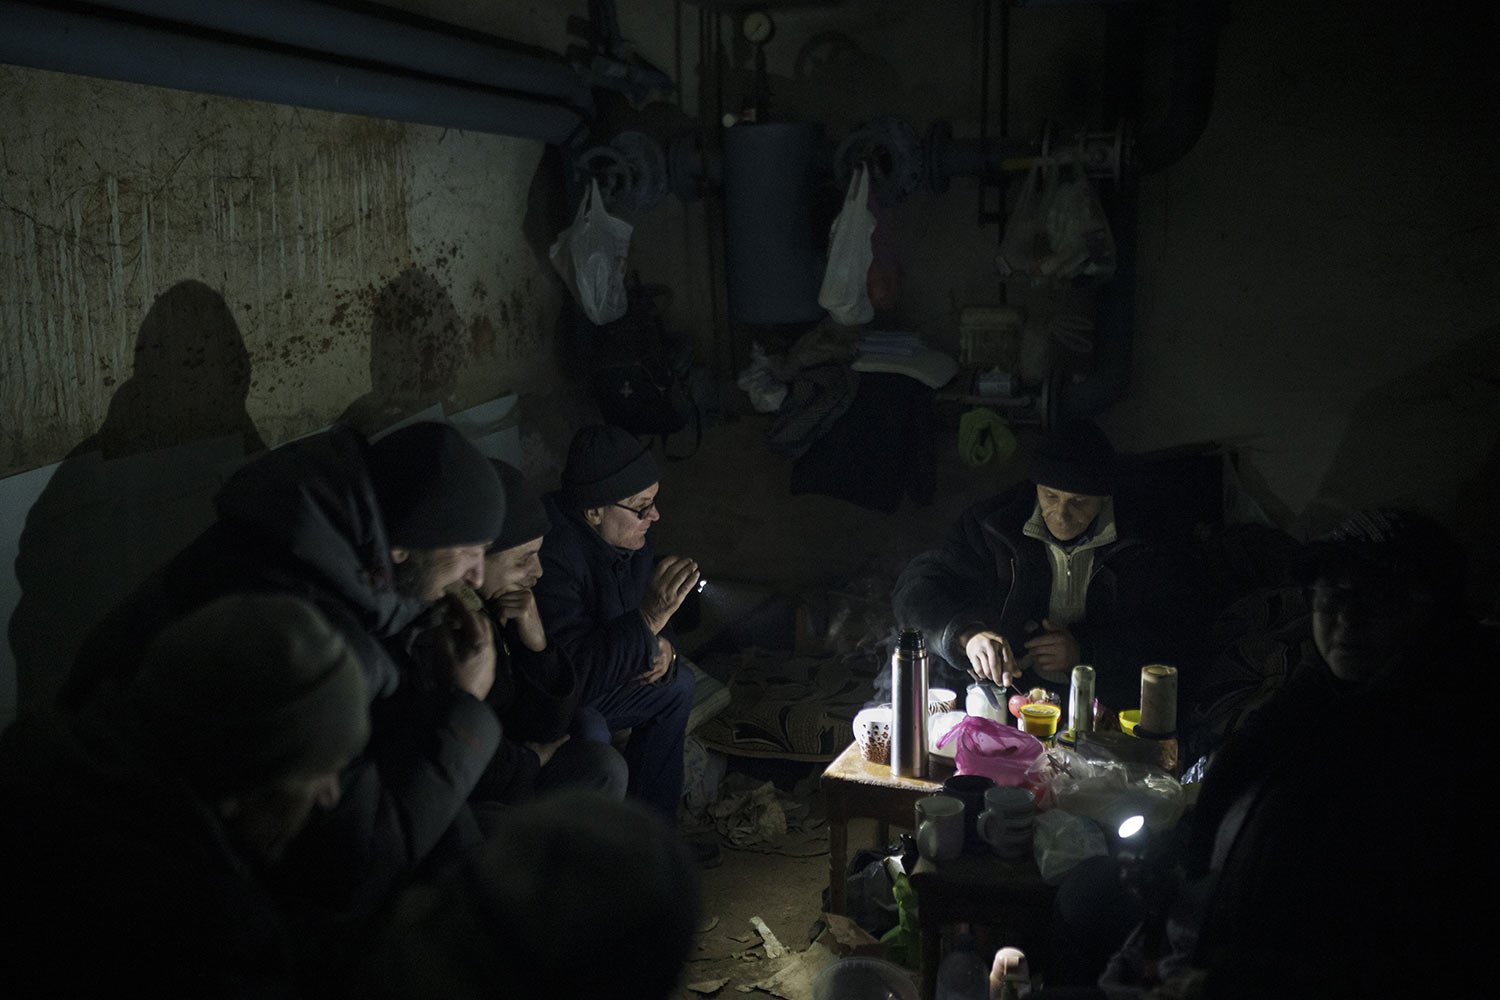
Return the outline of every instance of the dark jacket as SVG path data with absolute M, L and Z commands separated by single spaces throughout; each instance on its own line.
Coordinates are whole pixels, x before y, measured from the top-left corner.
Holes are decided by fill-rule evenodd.
M 495 681 L 484 701 L 501 721 L 502 739 L 469 797 L 472 802 L 519 803 L 531 796 L 540 768 L 539 757 L 525 744 L 554 742 L 567 733 L 578 703 L 580 689 L 571 662 L 554 642 L 541 652 L 532 651 L 519 639 L 514 622 L 502 628 L 491 613 L 497 639 Z M 441 605 L 429 619 L 421 621 L 412 630 L 424 634 L 441 627 Z M 414 656 L 420 664 L 430 657 L 430 644 L 420 635 L 413 639 Z
M 550 643 L 556 643 L 572 661 L 581 685 L 581 703 L 588 704 L 649 670 L 658 642 L 638 612 L 656 561 L 649 539 L 641 550 L 625 551 L 608 544 L 575 512 L 563 509 L 555 494 L 543 498 L 553 525 L 544 538 L 540 556 L 545 571 L 534 591 Z
M 369 746 L 343 773 L 343 799 L 332 813 L 303 832 L 286 860 L 287 887 L 314 909 L 357 920 L 377 905 L 422 863 L 454 824 L 465 820 L 467 797 L 499 743 L 500 728 L 493 710 L 449 684 L 426 690 L 406 682 L 409 667 L 397 635 L 423 611 L 422 605 L 397 593 L 384 528 L 367 469 L 365 441 L 354 431 L 339 429 L 269 451 L 235 472 L 216 499 L 218 521 L 152 577 L 92 632 L 61 695 L 64 707 L 75 711 L 93 701 L 107 701 L 137 669 L 142 649 L 165 624 L 215 598 L 236 591 L 287 591 L 311 601 L 339 628 L 361 660 L 371 696 L 372 735 Z
M 296 996 L 292 950 L 285 923 L 259 877 L 229 841 L 217 815 L 186 786 L 120 743 L 82 725 L 54 717 L 26 717 L 8 729 L 0 743 L 0 931 L 4 941 L 6 988 L 13 996 L 170 996 L 267 998 Z
M 530 650 L 517 638 L 513 627 L 497 631 L 498 638 L 496 680 L 486 700 L 502 721 L 505 736 L 470 798 L 515 803 L 531 796 L 540 767 L 538 758 L 525 742 L 549 743 L 563 737 L 579 704 L 580 688 L 570 662 L 554 642 L 540 653 Z
M 959 635 L 971 629 L 990 629 L 1006 637 L 1018 656 L 1023 655 L 1025 642 L 1048 613 L 1052 570 L 1044 542 L 1024 535 L 1022 529 L 1036 507 L 1035 486 L 1027 482 L 964 511 L 942 548 L 919 555 L 903 570 L 891 594 L 897 623 L 922 629 L 930 649 L 962 674 L 969 668 Z M 1183 579 L 1155 549 L 1132 537 L 1130 524 L 1116 511 L 1117 540 L 1095 550 L 1083 619 L 1068 627 L 1080 646 L 1080 662 L 1095 667 L 1097 698 L 1113 708 L 1139 705 L 1141 665 L 1157 662 L 1178 665 L 1194 653 L 1192 638 L 1204 619 L 1199 600 L 1181 583 Z M 1025 683 L 1057 688 L 1032 674 Z

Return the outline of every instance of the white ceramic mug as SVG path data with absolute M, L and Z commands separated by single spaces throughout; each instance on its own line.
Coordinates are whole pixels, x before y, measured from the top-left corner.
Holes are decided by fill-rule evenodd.
M 976 819 L 976 833 L 996 854 L 1012 858 L 1023 853 L 1030 844 L 1034 818 L 1034 798 L 1031 792 L 1023 788 L 1000 786 L 986 790 L 984 798 L 986 807 Z
M 931 861 L 950 860 L 959 856 L 962 852 L 964 844 L 964 803 L 956 797 L 943 794 L 935 794 L 918 800 L 915 805 L 916 819 L 916 837 L 919 854 Z

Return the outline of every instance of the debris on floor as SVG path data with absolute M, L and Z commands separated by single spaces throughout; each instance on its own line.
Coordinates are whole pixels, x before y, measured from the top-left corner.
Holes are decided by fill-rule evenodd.
M 707 819 L 731 848 L 796 857 L 812 857 L 827 853 L 826 817 L 811 813 L 807 790 L 797 789 L 790 793 L 782 792 L 773 782 L 751 778 L 742 774 L 732 773 L 722 782 L 716 802 L 705 810 Z
M 823 969 L 837 960 L 833 953 L 820 944 L 814 944 L 804 951 L 788 956 L 785 962 L 774 974 L 758 982 L 736 987 L 739 992 L 744 993 L 761 990 L 787 1000 L 806 1000 L 811 997 L 814 982 Z
M 825 912 L 819 920 L 823 926 L 821 932 L 814 935 L 815 942 L 827 946 L 831 952 L 840 957 L 850 956 L 885 957 L 886 948 L 884 944 L 849 917 Z
M 765 954 L 768 959 L 779 958 L 788 951 L 761 917 L 755 915 L 750 921 L 760 936 L 765 946 Z
M 718 831 L 732 847 L 738 847 L 760 843 L 773 843 L 785 837 L 787 832 L 786 814 L 778 799 L 774 783 L 767 781 L 753 789 L 726 796 L 708 808 L 708 813 L 715 821 Z
M 710 995 L 716 993 L 731 981 L 728 977 L 686 984 L 686 988 L 692 992 L 704 995 Z

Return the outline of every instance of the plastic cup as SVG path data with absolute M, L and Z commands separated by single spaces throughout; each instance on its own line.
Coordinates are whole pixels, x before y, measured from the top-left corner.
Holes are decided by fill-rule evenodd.
M 890 705 L 879 705 L 866 708 L 857 713 L 852 724 L 853 733 L 865 760 L 880 764 L 890 764 L 893 713 Z
M 1050 703 L 1031 703 L 1022 707 L 1020 718 L 1022 729 L 1029 734 L 1044 740 L 1053 737 L 1056 733 L 1061 711 L 1060 706 Z

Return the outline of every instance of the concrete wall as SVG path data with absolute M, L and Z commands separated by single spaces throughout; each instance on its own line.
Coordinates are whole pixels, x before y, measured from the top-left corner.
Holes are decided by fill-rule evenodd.
M 1130 398 L 1109 417 L 1113 428 L 1143 446 L 1207 437 L 1244 441 L 1267 504 L 1284 517 L 1300 515 L 1316 503 L 1334 506 L 1396 500 L 1422 503 L 1452 517 L 1463 491 L 1485 467 L 1493 477 L 1500 424 L 1500 268 L 1500 195 L 1492 171 L 1500 148 L 1493 60 L 1483 49 L 1496 23 L 1492 14 L 1460 18 L 1387 4 L 1237 3 L 1223 36 L 1214 116 L 1196 147 L 1173 168 L 1146 179 L 1143 196 L 1140 319 L 1136 376 Z
M 450 413 L 518 390 L 528 461 L 552 475 L 573 424 L 571 392 L 558 375 L 554 331 L 562 290 L 545 257 L 549 224 L 528 215 L 557 185 L 540 143 L 0 66 L 0 395 L 0 620 L 9 619 L 9 641 L 0 658 L 0 722 L 15 704 L 47 697 L 59 681 L 84 630 L 158 563 L 212 521 L 212 492 L 244 454 L 320 429 L 341 416 L 372 430 L 432 406 Z
M 6 67 L 0 69 L 0 111 L 10 125 L 0 147 L 5 180 L 0 232 L 4 350 L 0 362 L 0 475 L 56 461 L 102 425 L 112 400 L 143 357 L 143 335 L 172 343 L 150 349 L 189 351 L 205 310 L 215 311 L 213 350 L 232 354 L 239 339 L 251 365 L 242 403 L 263 440 L 272 444 L 324 425 L 370 391 L 414 401 L 477 402 L 531 381 L 551 367 L 550 341 L 557 300 L 552 280 L 521 229 L 541 144 Z M 163 397 L 177 375 L 192 383 L 159 404 L 191 403 L 207 421 L 236 385 L 201 385 L 193 371 L 216 367 L 217 357 L 183 355 L 150 394 Z M 189 420 L 174 433 L 182 440 L 201 430 Z M 182 282 L 199 282 L 185 297 Z
M 559 287 L 544 261 L 560 207 L 538 144 L 0 67 L 0 473 L 54 464 L 83 447 L 109 459 L 209 439 L 253 449 L 311 431 L 350 409 L 372 425 L 434 401 L 460 406 L 520 388 L 529 461 L 545 486 L 569 433 L 591 410 L 557 368 Z M 1494 517 L 1500 432 L 1500 277 L 1495 266 L 1500 204 L 1490 173 L 1498 150 L 1493 13 L 1432 13 L 1390 3 L 1233 2 L 1219 50 L 1217 93 L 1206 132 L 1185 158 L 1143 181 L 1135 362 L 1129 396 L 1101 418 L 1123 447 L 1138 450 L 1215 437 L 1242 446 L 1246 485 L 1273 519 L 1300 532 L 1317 530 L 1350 504 L 1418 502 L 1465 530 L 1483 561 L 1500 548 Z M 695 458 L 668 465 L 662 545 L 692 551 L 722 575 L 801 584 L 846 578 L 871 561 L 937 541 L 950 508 L 992 489 L 1017 469 L 959 469 L 947 436 L 939 510 L 853 517 L 841 501 L 784 495 L 788 467 L 741 426 L 713 427 Z M 773 10 L 779 30 L 766 51 L 774 114 L 823 120 L 832 143 L 874 114 L 899 114 L 918 128 L 949 118 L 960 136 L 977 133 L 979 38 L 977 4 L 851 0 Z M 888 320 L 954 350 L 959 308 L 1000 299 L 991 266 L 999 230 L 977 224 L 975 185 L 959 179 L 946 195 L 917 194 L 894 213 L 904 293 Z M 1011 135 L 1034 136 L 1046 119 L 1094 124 L 1111 82 L 1103 78 L 1104 13 L 1095 5 L 1040 6 L 1013 10 Z M 721 329 L 720 248 L 710 205 L 670 202 L 638 219 L 632 261 L 644 279 L 674 286 L 673 324 L 693 332 L 700 357 L 728 377 L 748 352 L 748 331 Z M 700 80 L 695 4 L 621 3 L 621 26 L 651 63 L 682 76 L 681 102 L 615 112 L 623 126 L 656 120 L 670 133 L 718 111 Z M 407 1 L 407 9 L 559 52 L 565 17 L 587 5 L 559 2 L 519 7 Z M 726 20 L 724 105 L 733 111 L 749 95 L 753 52 Z M 1157 95 L 1166 68 L 1152 51 Z
M 1500 494 L 1500 192 L 1492 176 L 1500 151 L 1499 83 L 1489 41 L 1500 35 L 1495 13 L 1346 0 L 1319 4 L 1232 1 L 1219 46 L 1216 92 L 1207 129 L 1184 159 L 1143 180 L 1134 367 L 1127 397 L 1100 417 L 1121 447 L 1138 451 L 1215 438 L 1240 448 L 1243 483 L 1271 520 L 1301 535 L 1325 530 L 1352 506 L 1398 502 L 1426 508 L 1471 540 L 1475 564 L 1470 584 L 1480 609 L 1500 607 L 1494 580 L 1500 535 L 1492 512 Z M 859 119 L 880 110 L 901 115 L 922 130 L 937 117 L 954 119 L 959 135 L 974 134 L 977 27 L 973 4 L 910 5 L 854 0 L 833 7 L 772 11 L 780 27 L 767 55 L 780 108 L 824 119 L 835 142 Z M 957 307 L 997 295 L 989 267 L 997 231 L 973 225 L 974 187 L 959 182 L 944 196 L 918 194 L 897 211 L 906 289 L 894 321 L 952 346 Z M 1042 6 L 1013 11 L 1013 135 L 1033 135 L 1046 117 L 1084 120 L 1101 102 L 1102 9 Z M 746 558 L 760 569 L 775 566 L 782 524 L 801 540 L 801 561 L 836 579 L 891 547 L 936 542 L 940 527 L 914 511 L 881 518 L 874 530 L 851 540 L 838 517 L 815 510 L 816 498 L 772 501 L 754 476 L 742 477 L 746 494 L 757 499 L 767 543 Z M 1160 110 L 1170 49 L 1158 39 L 1147 57 L 1149 110 Z M 813 70 L 795 58 L 826 31 L 843 39 Z M 982 495 L 1002 475 L 984 470 L 965 482 L 961 470 L 950 485 L 964 497 Z M 766 455 L 772 483 L 784 482 L 784 465 Z M 683 532 L 708 547 L 723 531 Z M 727 504 L 721 528 L 739 517 Z

